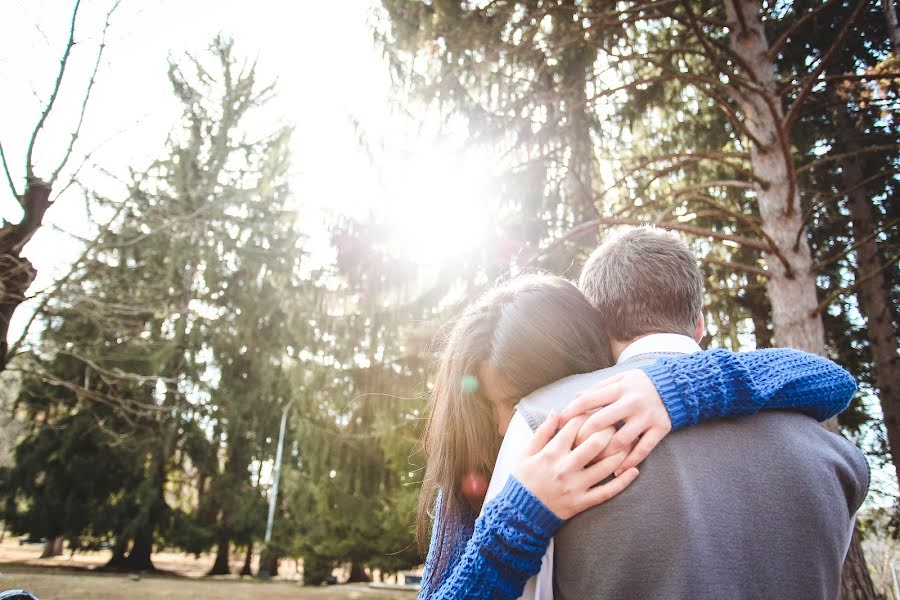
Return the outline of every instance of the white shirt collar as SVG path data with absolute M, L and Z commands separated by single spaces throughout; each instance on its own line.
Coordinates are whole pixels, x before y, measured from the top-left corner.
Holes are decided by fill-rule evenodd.
M 651 334 L 640 338 L 633 342 L 624 349 L 616 361 L 617 364 L 641 354 L 650 353 L 665 353 L 688 354 L 703 350 L 696 341 L 690 337 L 685 335 L 668 333 L 660 333 L 658 334 Z

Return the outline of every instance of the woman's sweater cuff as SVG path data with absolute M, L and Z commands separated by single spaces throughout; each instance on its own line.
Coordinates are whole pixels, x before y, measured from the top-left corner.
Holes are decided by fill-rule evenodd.
M 524 522 L 531 524 L 537 534 L 549 538 L 566 522 L 559 518 L 520 482 L 514 475 L 510 475 L 503 489 L 497 498 L 504 498 L 507 503 L 517 511 Z
M 650 378 L 657 390 L 669 414 L 673 431 L 692 424 L 690 413 L 690 407 L 688 407 L 680 386 L 676 381 L 669 365 L 664 360 L 658 360 L 652 364 L 640 367 Z

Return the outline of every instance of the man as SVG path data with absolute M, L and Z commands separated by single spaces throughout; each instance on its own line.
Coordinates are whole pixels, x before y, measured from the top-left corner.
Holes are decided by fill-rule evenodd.
M 540 574 L 527 585 L 524 598 L 550 599 L 625 598 L 834 598 L 837 594 L 842 563 L 849 543 L 855 513 L 864 499 L 868 485 L 868 468 L 864 456 L 847 441 L 824 430 L 811 418 L 791 412 L 767 412 L 740 420 L 709 423 L 665 435 L 693 417 L 689 388 L 706 383 L 690 380 L 690 373 L 667 379 L 653 364 L 668 355 L 697 352 L 703 332 L 703 285 L 696 259 L 681 239 L 663 230 L 647 227 L 632 229 L 600 247 L 586 263 L 579 286 L 600 313 L 611 337 L 616 366 L 599 372 L 571 377 L 533 393 L 519 403 L 498 457 L 488 496 L 504 483 L 537 427 L 553 409 L 565 418 L 608 404 L 587 421 L 582 438 L 617 421 L 626 420 L 606 452 L 618 452 L 624 443 L 636 444 L 620 472 L 647 457 L 637 481 L 613 500 L 576 516 L 557 533 Z M 659 404 L 643 416 L 632 419 L 626 402 L 619 398 L 618 380 L 649 378 L 657 385 L 683 387 L 683 403 L 667 406 Z M 594 385 L 593 389 L 576 401 L 575 394 Z

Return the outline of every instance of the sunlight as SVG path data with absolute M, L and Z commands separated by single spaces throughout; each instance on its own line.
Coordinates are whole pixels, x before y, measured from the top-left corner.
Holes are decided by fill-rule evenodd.
M 392 242 L 397 252 L 420 264 L 435 264 L 468 254 L 486 243 L 491 230 L 493 211 L 489 188 L 491 180 L 486 161 L 475 152 L 449 152 L 440 148 L 433 148 L 398 161 L 384 172 L 386 193 L 385 218 Z

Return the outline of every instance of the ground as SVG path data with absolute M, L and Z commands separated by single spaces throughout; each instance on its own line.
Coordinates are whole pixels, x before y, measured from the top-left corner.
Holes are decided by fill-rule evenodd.
M 208 578 L 202 576 L 212 563 L 212 556 L 195 557 L 176 553 L 162 553 L 153 556 L 156 566 L 167 573 L 159 575 L 135 575 L 99 573 L 94 570 L 108 559 L 108 553 L 87 553 L 40 560 L 41 546 L 19 546 L 17 539 L 8 536 L 0 546 L 0 591 L 15 588 L 27 589 L 43 600 L 133 600 L 137 598 L 149 600 L 172 600 L 178 598 L 205 600 L 223 599 L 234 600 L 248 599 L 285 600 L 329 599 L 340 600 L 414 600 L 414 592 L 376 590 L 364 585 L 344 585 L 312 588 L 299 585 L 296 575 L 296 566 L 292 563 L 283 564 L 282 569 L 285 577 L 266 582 L 234 576 Z M 241 561 L 237 560 L 232 570 L 239 571 Z

